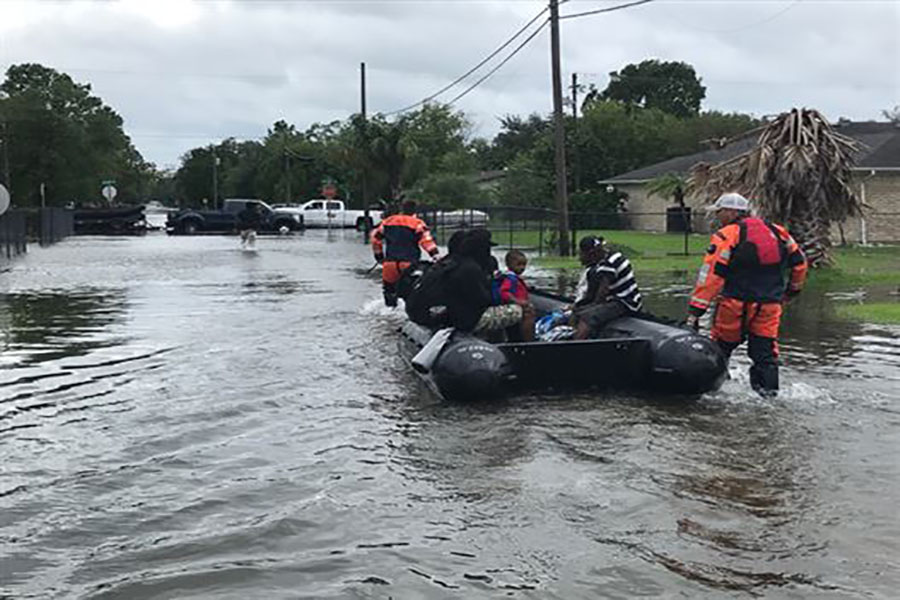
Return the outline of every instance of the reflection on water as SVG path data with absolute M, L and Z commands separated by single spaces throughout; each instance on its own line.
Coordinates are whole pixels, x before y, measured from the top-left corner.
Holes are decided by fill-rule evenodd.
M 761 400 L 748 388 L 745 357 L 736 355 L 731 380 L 718 392 L 678 405 L 663 397 L 619 392 L 572 395 L 526 395 L 486 406 L 444 405 L 431 396 L 398 355 L 397 312 L 375 308 L 381 295 L 369 250 L 354 233 L 308 231 L 304 235 L 260 239 L 258 254 L 244 257 L 233 238 L 76 239 L 26 256 L 6 276 L 0 302 L 0 546 L 0 597 L 171 598 L 193 597 L 346 598 L 889 598 L 900 583 L 894 557 L 900 554 L 900 527 L 895 508 L 900 492 L 900 410 L 896 395 L 900 349 L 894 329 L 834 321 L 828 300 L 807 295 L 791 306 L 784 337 L 784 393 L 776 400 Z M 690 281 L 643 281 L 651 310 L 675 318 L 683 312 Z M 578 273 L 536 273 L 529 281 L 569 293 Z
M 16 359 L 24 363 L 37 363 L 86 354 L 94 349 L 117 344 L 115 340 L 108 339 L 107 330 L 112 324 L 122 319 L 127 308 L 123 292 L 119 290 L 86 289 L 73 293 L 58 291 L 46 291 L 0 294 L 0 332 L 6 361 Z

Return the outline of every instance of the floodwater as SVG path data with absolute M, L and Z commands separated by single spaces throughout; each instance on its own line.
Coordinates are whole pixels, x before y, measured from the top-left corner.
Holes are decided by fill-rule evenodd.
M 830 314 L 828 299 L 808 297 L 791 307 L 784 342 L 783 394 L 776 400 L 760 400 L 748 390 L 745 358 L 737 355 L 724 390 L 693 400 L 607 392 L 515 398 L 488 406 L 445 405 L 435 400 L 398 357 L 397 317 L 381 307 L 369 251 L 353 233 L 316 231 L 288 237 L 259 239 L 257 254 L 242 253 L 233 237 L 74 238 L 15 260 L 0 278 L 0 598 L 529 598 L 896 598 L 900 583 L 900 343 L 897 328 L 841 323 Z M 685 286 L 648 285 L 653 306 L 676 317 L 685 303 Z M 553 284 L 553 275 L 536 273 L 532 279 Z

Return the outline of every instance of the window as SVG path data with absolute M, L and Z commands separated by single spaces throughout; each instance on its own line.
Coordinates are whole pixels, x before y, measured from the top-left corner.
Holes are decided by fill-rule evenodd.
M 342 207 L 340 202 L 327 202 L 327 209 L 330 210 L 341 210 Z
M 322 210 L 323 208 L 323 203 L 321 202 L 313 202 L 304 209 L 307 210 Z

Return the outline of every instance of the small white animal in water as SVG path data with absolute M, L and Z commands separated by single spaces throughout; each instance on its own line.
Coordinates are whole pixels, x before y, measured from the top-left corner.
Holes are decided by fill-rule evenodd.
M 246 230 L 241 232 L 241 240 L 240 244 L 242 250 L 251 251 L 256 251 L 256 232 L 252 230 Z

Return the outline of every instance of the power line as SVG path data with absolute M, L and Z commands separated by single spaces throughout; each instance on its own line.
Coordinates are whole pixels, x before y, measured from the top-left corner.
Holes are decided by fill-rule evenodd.
M 505 42 L 475 66 L 452 82 L 424 99 L 404 108 L 392 111 L 384 114 L 386 116 L 405 112 L 428 102 L 447 91 L 461 82 L 483 66 L 501 52 L 513 42 L 529 28 L 549 10 L 549 8 L 545 8 L 534 17 Z
M 560 16 L 560 20 L 593 15 L 610 12 L 611 12 L 644 4 L 654 1 L 652 0 L 636 0 L 636 1 L 606 8 L 583 12 Z
M 452 105 L 465 96 L 486 80 L 502 67 L 520 51 L 547 26 L 547 21 L 530 35 L 511 53 L 502 61 L 468 88 L 447 103 Z

